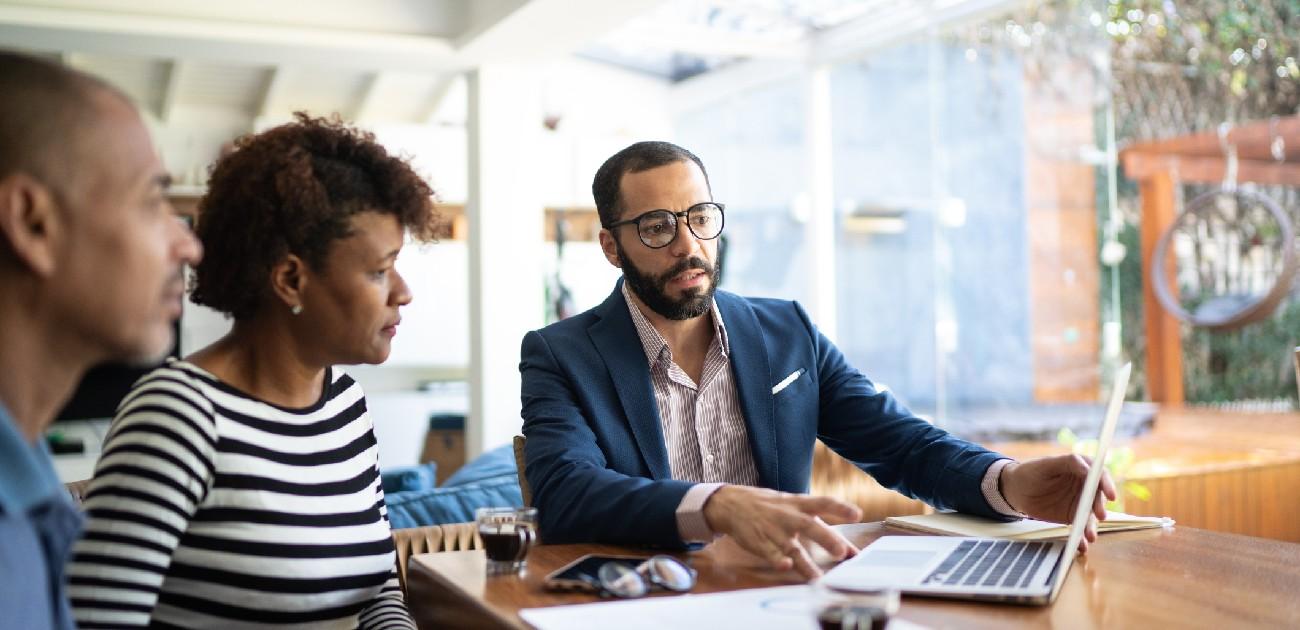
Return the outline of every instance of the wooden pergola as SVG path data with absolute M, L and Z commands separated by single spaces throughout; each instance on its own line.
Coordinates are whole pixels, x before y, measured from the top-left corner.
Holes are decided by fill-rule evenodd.
M 1150 400 L 1169 405 L 1181 405 L 1184 401 L 1182 350 L 1179 321 L 1159 305 L 1149 278 L 1149 270 L 1157 240 L 1176 218 L 1176 185 L 1182 183 L 1218 183 L 1224 181 L 1227 165 L 1223 143 L 1217 131 L 1207 131 L 1168 139 L 1134 144 L 1121 151 L 1120 158 L 1126 175 L 1139 183 L 1142 208 L 1140 230 L 1142 262 L 1147 272 L 1143 274 L 1144 328 L 1147 340 L 1146 353 L 1147 387 Z M 1237 182 L 1242 183 L 1300 186 L 1300 115 L 1254 122 L 1234 127 L 1226 133 L 1226 142 L 1235 147 L 1237 158 Z M 1280 160 L 1274 155 L 1273 144 L 1278 137 L 1282 139 L 1284 150 Z M 1171 276 L 1169 286 L 1177 286 Z

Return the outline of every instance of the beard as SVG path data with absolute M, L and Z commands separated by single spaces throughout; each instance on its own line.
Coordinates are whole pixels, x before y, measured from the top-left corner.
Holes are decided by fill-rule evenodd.
M 137 339 L 127 347 L 120 348 L 109 357 L 110 361 L 123 364 L 132 368 L 152 368 L 163 362 L 176 351 L 179 359 L 178 341 L 177 336 L 179 315 L 174 318 L 168 315 L 165 322 L 153 327 L 147 339 Z M 163 289 L 159 293 L 160 300 L 165 296 L 169 299 L 174 295 L 181 305 L 182 310 L 186 299 L 186 281 L 184 268 L 180 267 L 171 275 Z
M 632 291 L 645 305 L 658 314 L 670 320 L 685 320 L 701 316 L 711 309 L 721 271 L 721 262 L 710 266 L 702 257 L 694 256 L 682 260 L 667 271 L 656 277 L 642 271 L 636 267 L 626 255 L 622 247 L 616 243 L 616 252 L 621 264 L 625 280 Z M 703 271 L 708 278 L 708 284 L 706 289 L 688 288 L 679 299 L 668 297 L 666 287 L 673 277 L 686 271 L 696 269 Z

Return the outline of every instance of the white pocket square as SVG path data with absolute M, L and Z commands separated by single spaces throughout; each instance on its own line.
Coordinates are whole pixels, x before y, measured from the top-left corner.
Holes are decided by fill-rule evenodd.
M 806 371 L 803 367 L 790 374 L 772 388 L 772 395 L 779 393 L 800 378 Z

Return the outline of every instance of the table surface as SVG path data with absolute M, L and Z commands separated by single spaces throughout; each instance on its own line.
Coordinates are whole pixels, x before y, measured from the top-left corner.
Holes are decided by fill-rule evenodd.
M 1057 601 L 1052 606 L 1036 607 L 905 597 L 897 617 L 925 626 L 974 628 L 1227 627 L 1300 627 L 1300 545 L 1264 539 L 1177 527 L 1107 534 L 1075 563 Z M 598 601 L 596 596 L 583 593 L 551 593 L 542 588 L 544 576 L 585 553 L 650 556 L 645 550 L 594 544 L 538 546 L 530 552 L 527 569 L 519 576 L 486 577 L 483 551 L 443 552 L 413 556 L 408 573 L 408 603 L 421 628 L 528 628 L 518 615 L 519 609 Z M 801 583 L 796 573 L 771 571 L 724 538 L 702 550 L 680 555 L 700 572 L 695 594 Z M 862 546 L 885 534 L 907 534 L 873 523 L 844 526 L 845 536 Z

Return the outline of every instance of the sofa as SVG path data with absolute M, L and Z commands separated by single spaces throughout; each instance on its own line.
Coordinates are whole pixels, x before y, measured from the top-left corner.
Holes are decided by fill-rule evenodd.
M 435 485 L 436 469 L 433 463 L 381 471 L 390 525 L 395 529 L 470 522 L 474 521 L 476 509 L 482 507 L 519 507 L 524 505 L 512 445 L 505 445 L 482 454 L 455 472 L 440 485 Z

